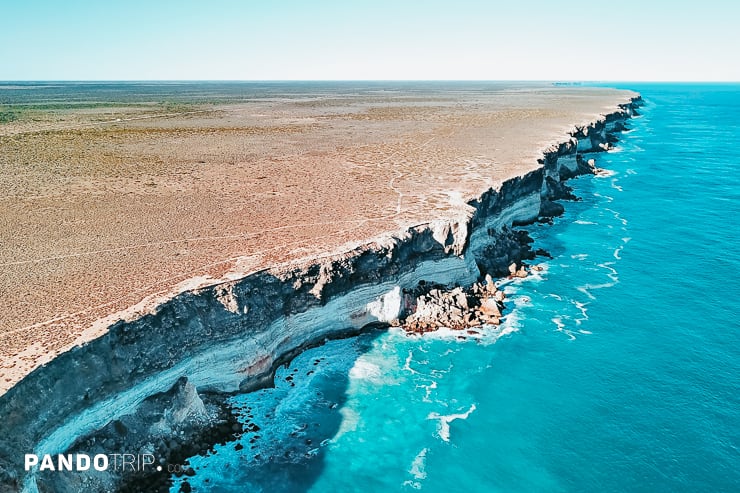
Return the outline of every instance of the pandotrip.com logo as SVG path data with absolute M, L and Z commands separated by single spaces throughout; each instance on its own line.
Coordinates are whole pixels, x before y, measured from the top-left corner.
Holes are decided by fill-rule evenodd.
M 98 471 L 131 472 L 159 472 L 163 471 L 163 466 L 157 462 L 154 454 L 136 454 L 114 453 L 112 454 L 97 454 L 92 456 L 85 454 L 45 454 L 40 456 L 35 454 L 25 454 L 24 463 L 24 471 L 55 472 L 81 472 L 93 470 Z M 176 472 L 173 466 L 166 466 L 173 470 L 168 472 Z

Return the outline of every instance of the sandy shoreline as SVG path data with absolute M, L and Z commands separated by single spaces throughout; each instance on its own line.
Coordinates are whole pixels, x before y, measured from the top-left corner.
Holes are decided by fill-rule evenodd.
M 537 167 L 537 160 L 547 146 L 561 140 L 573 126 L 589 123 L 634 95 L 626 90 L 539 87 L 444 91 L 428 89 L 381 94 L 360 91 L 331 95 L 300 94 L 285 98 L 212 105 L 195 111 L 132 113 L 123 108 L 87 111 L 71 110 L 40 122 L 16 121 L 0 126 L 0 292 L 6 301 L 0 321 L 0 393 L 5 391 L 31 370 L 65 349 L 98 335 L 126 309 L 130 317 L 174 293 L 216 279 L 243 275 L 275 264 L 327 254 L 409 226 L 456 214 L 468 198 Z

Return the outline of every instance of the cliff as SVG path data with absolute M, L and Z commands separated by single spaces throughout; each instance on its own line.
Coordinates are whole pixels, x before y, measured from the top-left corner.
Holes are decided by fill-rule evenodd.
M 23 472 L 24 453 L 55 454 L 69 450 L 79 438 L 95 433 L 121 417 L 136 415 L 152 397 L 172 390 L 187 376 L 187 387 L 179 401 L 187 402 L 171 412 L 182 417 L 172 426 L 156 428 L 142 427 L 148 433 L 166 436 L 192 412 L 207 419 L 209 408 L 197 394 L 242 392 L 268 385 L 276 368 L 299 351 L 333 337 L 348 336 L 369 327 L 386 326 L 403 315 L 402 291 L 425 281 L 448 286 L 473 284 L 487 273 L 495 277 L 507 273 L 508 266 L 532 255 L 527 242 L 511 227 L 563 212 L 556 200 L 569 196 L 563 180 L 594 170 L 581 154 L 606 150 L 640 103 L 636 97 L 605 117 L 572 132 L 568 140 L 545 150 L 539 167 L 471 200 L 457 217 L 419 225 L 380 238 L 341 254 L 273 267 L 238 279 L 180 293 L 141 318 L 114 323 L 102 336 L 66 352 L 31 373 L 0 398 L 0 485 L 4 491 L 63 491 L 72 485 L 53 481 L 55 477 Z

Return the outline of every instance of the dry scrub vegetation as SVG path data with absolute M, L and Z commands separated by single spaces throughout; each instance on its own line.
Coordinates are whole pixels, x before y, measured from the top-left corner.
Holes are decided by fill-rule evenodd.
M 5 389 L 50 354 L 66 349 L 92 322 L 136 304 L 147 296 L 169 292 L 180 282 L 198 276 L 219 277 L 232 270 L 251 270 L 278 262 L 329 252 L 351 241 L 361 241 L 404 226 L 454 214 L 464 197 L 471 197 L 509 177 L 536 166 L 537 156 L 548 143 L 562 139 L 572 125 L 588 121 L 626 99 L 625 93 L 603 89 L 539 88 L 524 90 L 433 91 L 377 96 L 369 93 L 273 97 L 262 100 L 167 107 L 132 102 L 112 107 L 33 109 L 12 120 L 0 122 L 0 361 L 0 389 Z

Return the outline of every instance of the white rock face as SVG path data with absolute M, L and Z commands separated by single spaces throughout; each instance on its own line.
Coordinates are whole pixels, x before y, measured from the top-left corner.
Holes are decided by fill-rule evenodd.
M 433 221 L 430 225 L 434 239 L 444 248 L 445 253 L 451 253 L 455 255 L 461 255 L 467 243 L 468 231 L 468 226 L 472 213 L 463 219 L 455 221 Z
M 226 284 L 215 287 L 215 294 L 218 301 L 229 311 L 233 313 L 239 313 L 239 306 L 233 292 L 233 283 L 226 283 Z
M 390 322 L 399 318 L 402 306 L 401 291 L 400 286 L 395 286 L 391 291 L 381 296 L 378 300 L 370 302 L 366 306 L 369 314 L 380 322 Z

